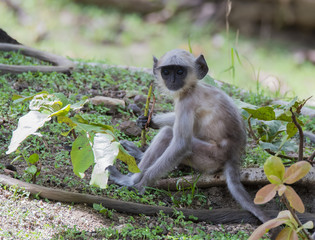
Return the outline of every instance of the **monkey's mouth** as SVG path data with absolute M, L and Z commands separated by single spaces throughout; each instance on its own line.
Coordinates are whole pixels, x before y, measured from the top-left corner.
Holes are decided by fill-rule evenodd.
M 168 89 L 172 91 L 176 91 L 180 89 L 184 86 L 184 81 L 176 81 L 172 82 L 168 81 L 164 81 L 165 84 Z

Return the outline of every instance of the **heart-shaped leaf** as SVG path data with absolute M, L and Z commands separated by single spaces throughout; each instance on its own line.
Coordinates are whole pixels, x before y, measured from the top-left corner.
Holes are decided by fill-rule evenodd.
M 257 109 L 243 108 L 245 110 L 249 113 L 255 118 L 259 120 L 263 120 L 268 121 L 275 120 L 275 113 L 273 108 L 269 106 L 265 106 L 267 107 L 262 107 Z

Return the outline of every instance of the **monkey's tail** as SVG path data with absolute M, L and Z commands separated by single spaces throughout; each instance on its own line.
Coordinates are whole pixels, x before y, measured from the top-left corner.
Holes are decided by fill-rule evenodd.
M 245 189 L 240 180 L 240 176 L 239 167 L 237 163 L 239 161 L 236 159 L 228 159 L 230 160 L 226 162 L 224 172 L 225 175 L 228 188 L 235 200 L 240 204 L 242 208 L 250 212 L 257 217 L 260 221 L 264 223 L 270 219 L 257 205 L 256 206 L 248 193 Z

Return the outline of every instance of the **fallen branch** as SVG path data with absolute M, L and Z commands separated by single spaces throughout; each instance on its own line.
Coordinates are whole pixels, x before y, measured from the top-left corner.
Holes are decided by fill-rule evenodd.
M 0 174 L 0 183 L 9 186 L 17 186 L 24 189 L 29 192 L 43 198 L 56 201 L 72 203 L 84 203 L 91 206 L 95 203 L 100 204 L 104 207 L 111 209 L 114 209 L 119 212 L 135 214 L 156 215 L 161 211 L 170 216 L 170 217 L 174 216 L 174 208 L 149 205 L 122 201 L 103 197 L 77 193 L 68 192 L 63 190 L 49 188 L 24 182 L 2 174 Z M 259 222 L 254 216 L 245 210 L 229 209 L 201 210 L 187 209 L 178 208 L 177 211 L 182 211 L 187 220 L 191 216 L 197 217 L 197 222 L 203 221 L 214 224 L 246 223 L 258 224 Z M 307 213 L 298 215 L 302 222 L 305 222 L 310 220 L 315 221 L 315 214 Z M 279 211 L 267 210 L 266 213 L 272 218 L 276 217 Z
M 262 168 L 247 168 L 246 169 L 242 169 L 240 173 L 241 181 L 244 185 L 255 185 L 253 186 L 261 185 L 265 185 L 271 183 L 267 179 Z M 198 175 L 189 176 L 159 180 L 156 184 L 155 187 L 167 190 L 177 190 L 178 186 L 182 188 L 187 188 L 192 186 L 196 179 L 197 179 Z M 199 188 L 207 188 L 215 186 L 226 186 L 225 176 L 221 174 L 215 175 L 211 175 L 203 174 L 199 179 L 196 186 Z M 312 188 L 315 184 L 315 169 L 314 166 L 306 176 L 296 183 L 296 185 L 302 185 L 307 188 Z
M 41 51 L 36 49 L 21 45 L 5 43 L 0 43 L 0 51 L 13 51 L 17 52 L 19 51 L 24 55 L 28 56 L 33 57 L 40 60 L 51 63 L 56 66 L 34 66 L 16 65 L 0 64 L 0 73 L 21 73 L 30 71 L 31 72 L 37 72 L 37 71 L 46 73 L 49 72 L 68 72 L 75 67 L 75 63 L 68 59 L 67 58 L 50 53 Z

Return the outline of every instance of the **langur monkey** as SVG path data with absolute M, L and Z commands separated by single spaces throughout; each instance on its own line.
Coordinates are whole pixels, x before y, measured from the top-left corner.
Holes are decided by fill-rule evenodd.
M 250 212 L 263 222 L 270 219 L 254 204 L 249 195 L 240 182 L 239 169 L 240 159 L 246 145 L 246 130 L 241 116 L 231 98 L 222 91 L 199 80 L 203 79 L 208 72 L 208 66 L 202 54 L 196 58 L 186 51 L 177 49 L 168 52 L 159 60 L 154 57 L 153 73 L 159 84 L 174 98 L 175 112 L 154 116 L 149 127 L 162 128 L 155 137 L 147 150 L 143 154 L 132 142 L 122 141 L 123 146 L 136 158 L 140 159 L 139 167 L 141 172 L 127 175 L 123 175 L 113 166 L 109 166 L 110 179 L 120 185 L 131 186 L 143 192 L 145 186 L 149 186 L 180 164 L 188 165 L 197 170 L 207 173 L 214 173 L 224 169 L 228 188 L 235 199 L 242 207 Z M 143 128 L 147 120 L 144 116 L 137 121 Z

